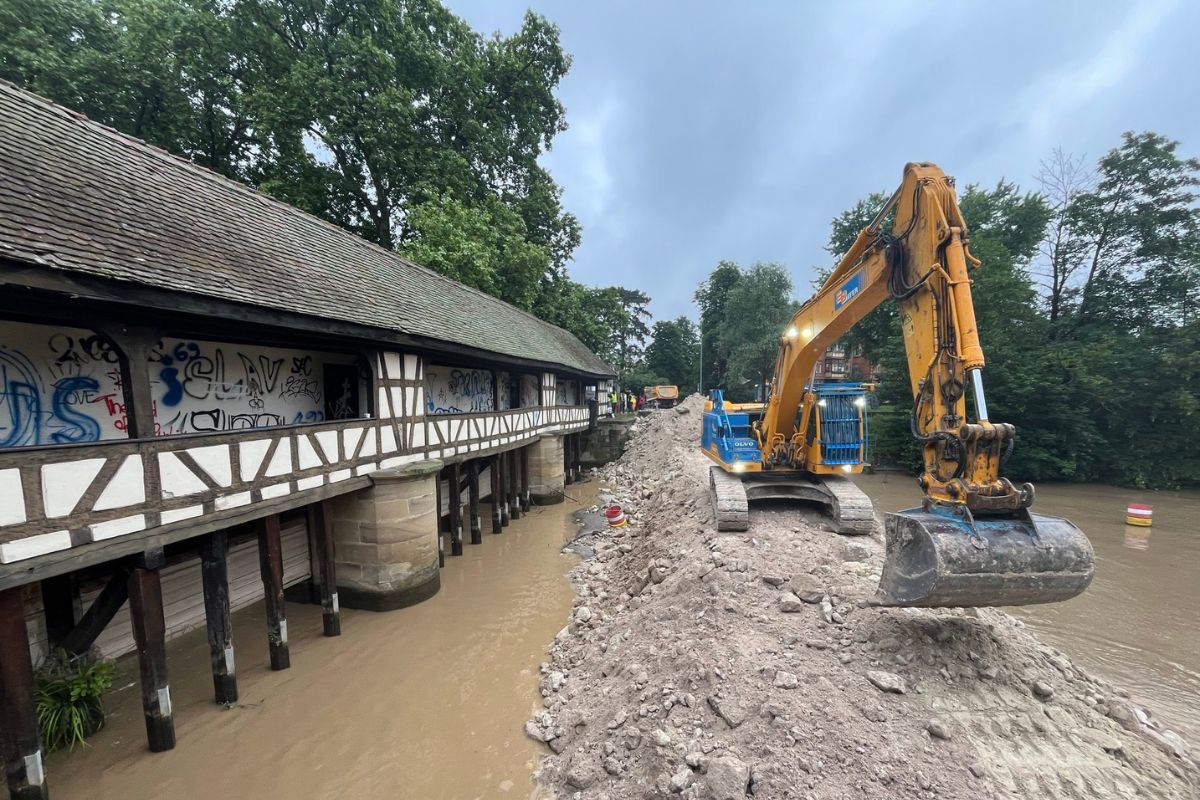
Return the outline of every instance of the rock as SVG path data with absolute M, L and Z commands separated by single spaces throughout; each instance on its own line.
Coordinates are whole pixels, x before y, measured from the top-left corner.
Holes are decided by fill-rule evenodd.
M 826 623 L 831 624 L 835 623 L 833 607 L 828 595 L 821 599 L 821 614 Z
M 685 756 L 685 762 L 691 769 L 699 769 L 702 761 L 702 753 L 695 751 L 690 751 Z
M 546 740 L 540 727 L 534 722 L 534 721 L 530 720 L 524 724 L 524 731 L 527 736 L 537 742 L 545 742 Z
M 931 737 L 942 740 L 950 740 L 951 734 L 946 724 L 938 719 L 932 719 L 927 722 L 926 729 Z
M 807 574 L 801 574 L 792 577 L 788 583 L 789 590 L 804 602 L 812 604 L 818 603 L 825 594 L 824 588 L 815 576 Z
M 624 732 L 626 749 L 635 750 L 641 745 L 642 739 L 641 731 L 636 726 L 628 726 Z
M 905 680 L 900 676 L 894 673 L 883 671 L 869 671 L 866 676 L 869 681 L 879 689 L 886 693 L 892 693 L 903 694 L 907 693 L 907 686 Z
M 651 566 L 649 569 L 649 576 L 651 583 L 658 584 L 662 583 L 666 576 L 666 570 L 659 566 Z
M 736 757 L 729 755 L 712 759 L 709 763 L 700 795 L 707 800 L 742 800 L 746 795 L 750 780 L 750 767 Z
M 681 769 L 672 776 L 669 783 L 670 792 L 678 794 L 682 792 L 689 787 L 694 779 L 694 775 L 692 771 L 686 767 Z
M 558 691 L 566 680 L 564 673 L 560 671 L 552 671 L 548 677 L 549 686 L 552 691 Z
M 865 718 L 873 722 L 878 723 L 886 722 L 888 718 L 885 712 L 880 707 L 868 707 L 861 710 Z
M 606 773 L 613 776 L 619 775 L 621 771 L 620 764 L 617 759 L 611 756 L 607 756 L 603 761 L 603 767 Z
M 595 776 L 590 770 L 586 770 L 579 766 L 574 766 L 568 772 L 566 776 L 566 782 L 568 785 L 578 789 L 586 789 L 594 782 Z
M 798 684 L 798 677 L 793 673 L 781 670 L 776 672 L 773 685 L 778 688 L 789 689 L 797 688 Z
M 671 744 L 671 738 L 666 732 L 660 729 L 657 729 L 652 732 L 651 736 L 657 746 L 666 747 Z
M 983 765 L 977 762 L 974 762 L 970 764 L 968 768 L 972 775 L 977 778 L 983 778 L 987 773 L 987 772 Z
M 684 415 L 690 413 L 691 409 L 688 407 L 683 405 L 679 405 L 675 407 L 675 413 L 680 415 Z
M 743 724 L 750 715 L 745 708 L 726 698 L 724 699 L 711 695 L 707 699 L 707 703 L 714 713 L 719 717 L 731 728 L 736 728 Z
M 1033 683 L 1031 687 L 1033 694 L 1040 699 L 1047 700 L 1051 698 L 1054 694 L 1054 689 L 1050 685 L 1043 681 L 1038 680 Z
M 785 582 L 785 578 L 777 575 L 767 575 L 765 574 L 761 576 L 764 583 L 774 587 L 779 587 Z
M 779 607 L 782 612 L 789 613 L 799 612 L 803 607 L 803 602 L 794 594 L 790 592 L 786 592 L 779 598 Z
M 575 613 L 575 620 L 584 625 L 592 619 L 592 613 L 589 607 L 585 606 L 580 606 Z
M 846 542 L 843 546 L 843 552 L 842 557 L 844 562 L 860 562 L 868 560 L 872 553 L 871 548 L 860 542 Z

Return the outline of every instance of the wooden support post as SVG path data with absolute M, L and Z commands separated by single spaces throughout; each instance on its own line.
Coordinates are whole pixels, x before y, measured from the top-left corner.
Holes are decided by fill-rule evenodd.
M 264 597 L 268 628 L 268 638 L 271 670 L 282 670 L 290 667 L 290 657 L 283 580 L 282 553 L 279 514 L 271 514 L 263 519 L 258 537 L 259 543 L 260 569 L 264 587 Z
M 447 466 L 448 484 L 449 518 L 451 542 L 451 555 L 460 557 L 463 553 L 463 537 L 461 487 L 461 471 L 459 463 L 454 463 Z
M 563 439 L 563 457 L 564 485 L 570 485 L 575 481 L 571 470 L 571 434 L 564 434 Z
M 529 447 L 523 447 L 518 450 L 519 456 L 518 456 L 520 468 L 520 483 L 521 487 L 520 491 L 521 505 L 524 512 L 528 513 L 531 507 L 530 485 L 529 478 Z
M 45 800 L 49 797 L 46 784 L 36 711 L 33 672 L 25 615 L 22 586 L 0 591 L 0 730 L 0 741 L 9 792 L 13 800 Z
M 474 545 L 482 544 L 482 524 L 480 512 L 480 492 L 479 479 L 480 461 L 476 459 L 468 462 L 468 508 L 470 531 L 470 543 Z
M 501 451 L 496 458 L 496 467 L 500 476 L 499 493 L 497 501 L 500 505 L 501 525 L 506 528 L 510 522 L 510 510 L 508 501 L 509 495 L 508 487 L 510 478 L 508 460 L 505 453 Z
M 572 450 L 573 457 L 572 466 L 574 477 L 577 482 L 582 480 L 582 468 L 581 464 L 583 447 L 583 433 L 576 433 L 574 436 L 574 444 Z
M 341 636 L 340 607 L 337 588 L 336 569 L 336 562 L 333 531 L 328 499 L 317 502 L 313 518 L 315 525 L 315 534 L 314 539 L 317 549 L 319 565 L 318 591 L 322 607 L 323 633 L 326 637 Z
M 203 538 L 200 546 L 201 574 L 213 679 L 215 703 L 232 704 L 238 699 L 230 609 L 227 560 L 228 548 L 228 539 L 226 530 L 218 530 Z
M 498 534 L 502 532 L 501 500 L 501 480 L 498 456 L 492 456 L 490 466 L 490 497 L 492 528 L 492 534 Z
M 521 505 L 519 499 L 519 465 L 517 460 L 518 450 L 514 449 L 507 452 L 509 482 L 508 487 L 508 502 L 510 509 L 510 515 L 513 520 L 519 519 L 521 515 Z
M 142 698 L 149 749 L 153 752 L 162 752 L 175 748 L 175 738 L 165 644 L 165 626 L 160 571 L 165 562 L 162 549 L 145 552 L 136 559 L 128 580 L 128 589 L 131 621 L 138 657 Z
M 81 616 L 81 602 L 79 588 L 74 573 L 66 574 L 43 579 L 40 586 L 47 636 L 51 647 L 61 647 L 64 640 L 71 631 L 76 627 L 76 623 Z
M 439 567 L 445 567 L 445 547 L 443 535 L 444 527 L 442 513 L 441 511 L 443 502 L 442 483 L 442 473 L 439 471 L 435 478 L 435 513 L 437 521 L 437 530 L 438 552 Z

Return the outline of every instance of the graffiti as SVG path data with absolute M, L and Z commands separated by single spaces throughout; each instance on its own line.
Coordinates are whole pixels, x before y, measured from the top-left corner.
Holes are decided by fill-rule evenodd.
M 349 378 L 345 378 L 342 382 L 341 390 L 341 394 L 332 404 L 332 418 L 336 420 L 348 419 L 353 417 L 355 412 L 353 400 L 353 389 L 352 384 Z
M 164 338 L 151 352 L 151 393 L 156 435 L 253 429 L 277 425 L 322 423 L 332 412 L 357 417 L 357 382 L 348 397 L 340 375 L 335 381 L 322 380 L 322 368 L 331 366 L 322 355 L 282 349 Z M 128 428 L 119 354 L 105 337 L 84 330 L 0 321 L 0 448 L 79 443 L 126 437 Z M 327 408 L 324 401 L 327 390 L 342 398 Z
M 105 430 L 92 407 L 100 400 L 101 380 L 87 373 L 108 360 L 104 354 L 112 352 L 97 346 L 80 346 L 74 337 L 56 333 L 42 349 L 47 353 L 41 370 L 27 353 L 11 347 L 0 346 L 0 448 L 46 444 L 61 444 L 96 441 L 105 438 Z M 99 372 L 106 383 L 111 384 L 111 373 Z M 110 425 L 111 438 L 120 430 Z
M 492 374 L 486 370 L 468 370 L 430 365 L 426 370 L 426 409 L 428 414 L 447 414 L 486 411 L 494 411 L 494 403 Z

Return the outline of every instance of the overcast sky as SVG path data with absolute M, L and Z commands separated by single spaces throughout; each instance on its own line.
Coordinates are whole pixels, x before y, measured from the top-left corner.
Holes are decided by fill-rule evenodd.
M 513 33 L 528 6 L 559 25 L 563 45 L 575 61 L 560 90 L 570 126 L 543 160 L 565 190 L 564 203 L 583 223 L 583 244 L 576 253 L 571 275 L 584 283 L 639 288 L 651 295 L 656 319 L 696 313 L 691 298 L 696 285 L 721 259 L 779 261 L 791 270 L 798 298 L 809 294 L 813 266 L 828 261 L 824 249 L 831 219 L 871 190 L 892 191 L 907 161 L 933 160 L 964 184 L 992 185 L 1003 176 L 1033 190 L 1039 162 L 1056 147 L 1094 159 L 1119 143 L 1123 130 L 1153 130 L 1182 141 L 1185 155 L 1200 155 L 1200 1 L 1106 2 L 696 2 L 537 0 L 447 0 L 450 7 L 481 32 Z

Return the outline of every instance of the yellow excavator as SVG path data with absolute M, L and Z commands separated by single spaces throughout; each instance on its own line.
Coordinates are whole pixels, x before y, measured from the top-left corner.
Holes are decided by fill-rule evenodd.
M 726 404 L 719 389 L 707 404 L 703 422 L 702 451 L 717 463 L 709 470 L 719 530 L 747 530 L 751 500 L 789 498 L 822 503 L 840 533 L 869 533 L 874 522 L 870 501 L 846 476 L 862 472 L 867 452 L 867 399 L 864 385 L 814 383 L 814 368 L 826 350 L 872 310 L 889 298 L 897 302 L 913 399 L 910 424 L 923 449 L 922 506 L 885 515 L 886 553 L 877 602 L 897 606 L 998 606 L 1058 602 L 1085 591 L 1094 574 L 1094 554 L 1088 538 L 1068 520 L 1031 513 L 1035 487 L 1027 483 L 1017 486 L 1000 474 L 1001 463 L 1013 447 L 1014 426 L 989 420 L 982 378 L 985 361 L 977 329 L 968 271 L 980 264 L 970 253 L 966 226 L 957 203 L 953 179 L 932 163 L 909 163 L 901 185 L 857 239 L 817 293 L 795 313 L 782 335 L 766 404 Z M 885 219 L 894 212 L 891 230 L 885 230 Z

